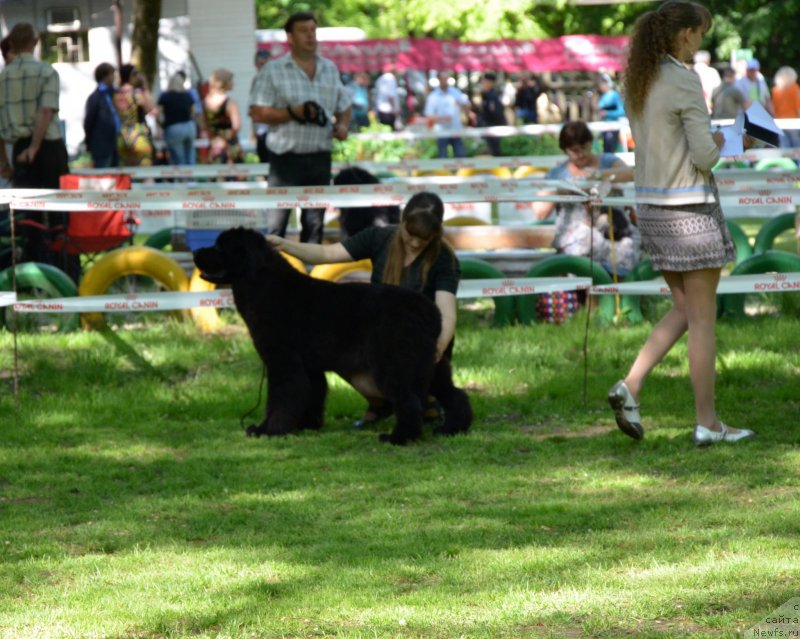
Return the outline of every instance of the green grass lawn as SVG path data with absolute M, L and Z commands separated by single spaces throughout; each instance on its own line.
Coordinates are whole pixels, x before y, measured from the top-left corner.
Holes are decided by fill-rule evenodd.
M 701 450 L 691 446 L 693 411 L 683 340 L 653 374 L 642 398 L 647 437 L 638 443 L 618 432 L 606 403 L 606 391 L 624 372 L 650 328 L 590 327 L 587 390 L 584 403 L 583 317 L 562 326 L 487 328 L 484 321 L 462 308 L 455 358 L 458 382 L 470 391 L 477 419 L 470 434 L 444 440 L 430 435 L 403 449 L 378 443 L 375 430 L 357 431 L 350 426 L 364 408 L 358 396 L 333 375 L 324 430 L 275 440 L 245 438 L 239 420 L 257 401 L 261 367 L 245 332 L 236 324 L 220 335 L 199 335 L 191 325 L 165 324 L 103 337 L 100 333 L 19 336 L 20 410 L 16 419 L 12 390 L 13 338 L 0 332 L 2 446 L 0 456 L 0 638 L 308 638 L 735 637 L 800 592 L 798 481 L 800 477 L 798 317 L 758 317 L 719 326 L 718 405 L 728 424 L 756 429 L 757 440 Z

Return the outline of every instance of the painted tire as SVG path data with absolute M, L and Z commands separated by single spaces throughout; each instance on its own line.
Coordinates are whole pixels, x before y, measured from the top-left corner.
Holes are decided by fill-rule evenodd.
M 444 220 L 443 225 L 446 226 L 473 226 L 488 225 L 486 221 L 470 216 L 454 216 L 454 217 Z
M 182 267 L 175 261 L 162 252 L 150 247 L 142 246 L 120 248 L 110 252 L 96 262 L 85 274 L 79 287 L 79 294 L 83 296 L 104 294 L 115 280 L 130 275 L 140 275 L 150 277 L 170 291 L 188 291 L 189 281 Z M 101 328 L 105 323 L 104 315 L 100 313 L 84 313 L 81 317 L 81 323 L 86 329 Z M 176 317 L 184 317 L 185 313 L 181 311 L 174 312 Z
M 621 298 L 621 308 L 623 315 L 630 324 L 637 324 L 644 321 L 644 317 L 641 310 L 641 295 L 623 295 Z M 648 281 L 659 277 L 660 272 L 655 270 L 650 259 L 645 259 L 636 264 L 624 279 L 623 282 L 635 282 Z
M 780 157 L 776 158 L 764 158 L 758 161 L 754 166 L 755 170 L 766 170 L 778 168 L 779 169 L 794 171 L 798 169 L 798 164 L 788 157 Z
M 790 272 L 800 272 L 800 256 L 791 253 L 780 251 L 768 251 L 763 253 L 757 253 L 737 266 L 731 271 L 731 275 L 761 274 L 771 272 L 785 273 Z M 733 319 L 740 319 L 745 317 L 745 294 L 726 294 L 720 296 L 720 314 Z
M 217 309 L 210 307 L 199 307 L 189 309 L 190 316 L 197 327 L 203 332 L 212 332 L 221 328 L 222 324 Z M 189 282 L 189 290 L 193 292 L 198 292 L 211 291 L 217 289 L 216 285 L 203 279 L 200 275 L 199 269 L 195 268 Z M 307 274 L 305 266 L 302 261 L 295 257 L 284 253 L 280 253 L 293 267 L 302 273 Z
M 513 179 L 520 179 L 533 176 L 543 176 L 546 171 L 541 168 L 532 166 L 529 166 L 521 166 L 516 169 L 513 174 Z
M 498 178 L 504 179 L 508 179 L 512 178 L 512 172 L 508 167 L 504 167 L 498 167 L 487 169 L 479 169 L 467 167 L 463 167 L 456 170 L 456 177 L 470 177 L 480 175 L 492 175 Z
M 483 260 L 470 258 L 461 260 L 460 263 L 462 279 L 507 279 L 505 275 L 491 264 Z M 498 327 L 507 326 L 513 323 L 516 317 L 516 309 L 517 307 L 516 296 L 492 297 L 494 303 L 495 309 L 493 321 L 493 325 Z
M 753 253 L 760 254 L 772 249 L 775 240 L 779 235 L 795 226 L 795 214 L 790 212 L 782 214 L 770 219 L 762 225 L 755 239 Z
M 372 272 L 372 266 L 371 259 L 359 260 L 361 261 L 330 264 L 319 264 L 313 267 L 309 274 L 313 278 L 336 282 L 351 273 L 362 271 Z
M 171 228 L 164 228 L 149 236 L 143 245 L 156 249 L 163 250 L 172 243 L 172 233 L 177 229 Z
M 0 272 L 0 290 L 9 291 L 13 290 L 14 274 L 16 277 L 17 291 L 28 289 L 39 289 L 45 292 L 50 298 L 65 297 L 73 297 L 78 295 L 78 290 L 73 280 L 65 273 L 56 267 L 48 264 L 32 262 L 17 264 L 15 268 L 10 267 Z M 59 330 L 66 331 L 78 329 L 78 315 L 74 313 L 58 314 Z M 0 325 L 6 325 L 4 308 L 0 318 Z
M 751 244 L 747 235 L 738 223 L 732 220 L 726 220 L 726 223 L 737 251 L 736 266 L 750 257 L 755 252 Z
M 586 257 L 567 255 L 554 255 L 544 259 L 530 268 L 524 277 L 547 277 L 567 275 L 574 275 L 584 277 L 591 277 L 594 285 L 612 284 L 612 278 L 599 264 L 594 263 Z M 518 296 L 518 317 L 521 323 L 531 324 L 535 322 L 537 318 L 535 296 Z M 615 304 L 613 296 L 607 295 L 594 296 L 598 301 L 599 315 L 604 322 L 613 322 L 615 311 Z

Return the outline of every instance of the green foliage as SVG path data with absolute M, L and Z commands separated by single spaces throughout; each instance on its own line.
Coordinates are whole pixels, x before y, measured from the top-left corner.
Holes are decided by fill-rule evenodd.
M 379 161 L 398 161 L 409 156 L 409 149 L 407 143 L 402 140 L 385 140 L 348 137 L 345 141 L 334 141 L 332 157 L 335 162 L 355 162 L 364 160 Z M 388 133 L 392 131 L 391 127 L 381 124 L 370 116 L 370 125 L 360 130 L 366 133 Z
M 527 136 L 523 135 L 506 137 L 501 139 L 501 151 L 503 156 L 555 155 L 559 155 L 561 152 L 558 146 L 557 136 L 550 134 L 543 134 L 536 136 Z
M 796 595 L 798 506 L 796 492 L 800 469 L 795 430 L 798 411 L 796 320 L 761 318 L 719 327 L 719 405 L 728 423 L 755 428 L 757 440 L 697 451 L 688 440 L 694 420 L 683 340 L 656 369 L 641 401 L 648 434 L 636 443 L 617 432 L 604 393 L 630 363 L 650 327 L 590 330 L 587 389 L 583 400 L 583 317 L 564 324 L 488 329 L 461 306 L 454 364 L 458 382 L 469 389 L 477 419 L 470 434 L 446 440 L 429 435 L 404 449 L 379 444 L 376 433 L 391 428 L 391 420 L 373 430 L 357 431 L 350 426 L 365 404 L 346 384 L 332 375 L 324 429 L 279 439 L 249 439 L 240 430 L 239 417 L 256 403 L 261 367 L 248 336 L 235 321 L 223 334 L 201 335 L 187 324 L 118 332 L 148 365 L 122 355 L 97 333 L 20 336 L 21 411 L 16 419 L 11 389 L 12 338 L 0 331 L 2 446 L 0 450 L 0 637 L 92 637 L 405 639 L 595 637 L 707 638 L 735 636 Z
M 654 9 L 654 2 L 635 2 L 599 5 L 582 5 L 565 0 L 505 0 L 501 3 L 469 0 L 455 4 L 449 0 L 410 0 L 401 3 L 388 0 L 323 0 L 319 3 L 295 2 L 287 0 L 256 0 L 259 28 L 281 28 L 291 11 L 311 9 L 317 12 L 322 26 L 354 26 L 362 28 L 370 38 L 429 37 L 447 39 L 490 40 L 503 38 L 530 39 L 578 34 L 625 35 L 640 14 Z M 765 74 L 772 74 L 779 66 L 795 64 L 800 57 L 800 41 L 797 37 L 797 18 L 800 13 L 800 0 L 782 0 L 778 3 L 759 0 L 707 0 L 703 3 L 712 11 L 715 25 L 705 44 L 717 61 L 729 60 L 732 51 L 739 47 L 752 48 L 761 61 Z

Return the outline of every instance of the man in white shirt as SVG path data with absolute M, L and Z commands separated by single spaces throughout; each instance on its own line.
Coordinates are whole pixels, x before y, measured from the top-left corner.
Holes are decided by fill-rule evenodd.
M 737 80 L 736 85 L 745 97 L 745 110 L 754 102 L 760 102 L 771 115 L 774 115 L 770 92 L 764 77 L 760 72 L 760 64 L 758 60 L 754 58 L 747 61 L 746 74 Z
M 385 69 L 384 73 L 376 80 L 375 87 L 375 107 L 379 122 L 384 125 L 395 127 L 400 111 L 400 105 L 397 79 L 393 72 L 393 65 L 388 65 Z
M 694 54 L 693 61 L 693 69 L 700 78 L 703 94 L 709 111 L 711 111 L 711 97 L 714 91 L 721 83 L 721 78 L 719 72 L 714 68 L 710 66 L 711 57 L 709 52 L 705 50 L 699 50 Z
M 463 129 L 462 112 L 468 112 L 470 104 L 468 97 L 456 87 L 450 85 L 450 74 L 442 71 L 438 76 L 439 85 L 427 97 L 424 109 L 424 115 L 433 123 L 436 130 L 452 132 L 459 132 Z M 452 146 L 454 157 L 459 158 L 466 156 L 463 138 L 459 135 L 437 138 L 438 158 L 448 158 L 447 146 Z
M 318 55 L 317 22 L 312 12 L 297 12 L 290 16 L 284 27 L 290 49 L 288 53 L 266 63 L 257 74 L 250 93 L 250 116 L 254 122 L 270 125 L 266 140 L 269 157 L 269 187 L 330 185 L 331 179 L 332 153 L 333 140 L 347 140 L 352 111 L 351 96 L 342 83 L 335 63 Z M 325 208 L 301 209 L 301 242 L 322 243 Z M 285 237 L 291 209 L 275 209 L 268 212 L 268 231 Z

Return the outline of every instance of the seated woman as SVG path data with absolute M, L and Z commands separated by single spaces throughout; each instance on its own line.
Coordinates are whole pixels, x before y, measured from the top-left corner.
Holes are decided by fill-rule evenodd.
M 442 315 L 442 327 L 437 343 L 437 362 L 443 357 L 451 359 L 456 323 L 456 294 L 460 277 L 460 264 L 452 249 L 443 236 L 444 205 L 435 193 L 421 192 L 412 196 L 403 209 L 399 225 L 369 227 L 335 244 L 318 244 L 294 242 L 272 234 L 266 238 L 276 248 L 311 264 L 347 262 L 370 259 L 373 266 L 371 281 L 375 284 L 392 284 L 418 291 L 434 302 Z M 360 427 L 385 419 L 393 413 L 391 407 L 386 405 L 372 378 L 364 374 L 348 380 L 370 403 L 363 418 L 355 424 Z M 430 405 L 425 418 L 438 418 L 438 409 Z
M 622 276 L 628 273 L 638 262 L 641 256 L 641 238 L 638 230 L 623 210 L 606 207 L 592 207 L 582 204 L 560 204 L 552 202 L 535 202 L 533 208 L 535 217 L 541 221 L 556 213 L 553 247 L 560 253 L 590 257 L 590 251 L 594 261 L 599 263 L 609 272 Z M 574 121 L 563 125 L 559 137 L 559 146 L 567 156 L 567 160 L 548 171 L 545 178 L 568 180 L 595 180 L 607 182 L 628 182 L 633 180 L 633 170 L 614 154 L 606 153 L 598 155 L 592 152 L 593 134 L 583 121 Z

